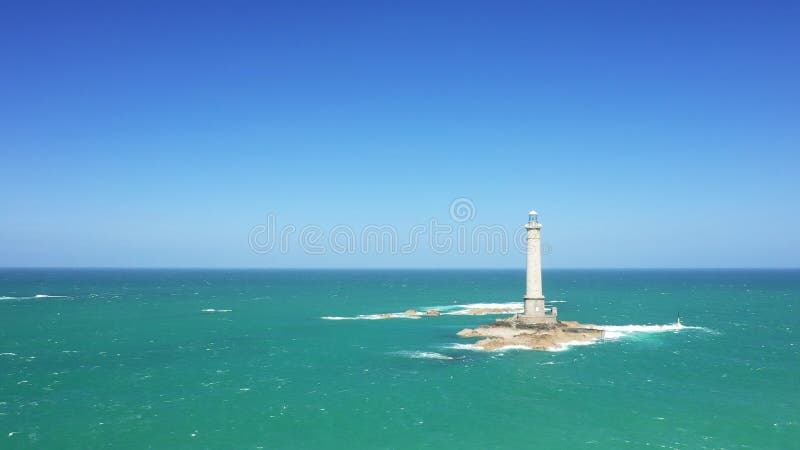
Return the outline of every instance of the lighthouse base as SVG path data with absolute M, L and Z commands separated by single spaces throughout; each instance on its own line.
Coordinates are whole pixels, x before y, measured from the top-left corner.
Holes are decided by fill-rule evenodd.
M 538 323 L 557 323 L 557 308 L 552 308 L 551 313 L 547 315 L 545 308 L 545 298 L 524 298 L 524 313 L 517 316 L 517 319 L 525 323 L 533 324 Z

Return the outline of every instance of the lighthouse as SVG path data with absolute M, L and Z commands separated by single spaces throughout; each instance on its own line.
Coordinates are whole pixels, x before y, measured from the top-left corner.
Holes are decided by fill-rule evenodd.
M 526 237 L 527 241 L 526 270 L 526 291 L 524 299 L 524 313 L 517 317 L 527 323 L 553 323 L 557 322 L 557 311 L 554 307 L 551 314 L 546 314 L 545 307 L 545 300 L 542 289 L 541 258 L 541 225 L 538 219 L 538 215 L 536 211 L 529 211 L 528 223 L 525 226 L 527 233 Z

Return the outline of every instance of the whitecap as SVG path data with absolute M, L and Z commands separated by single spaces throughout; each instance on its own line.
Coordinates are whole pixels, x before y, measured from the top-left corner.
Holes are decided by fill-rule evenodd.
M 38 294 L 37 294 L 32 298 L 67 298 L 67 296 L 59 295 Z
M 0 353 L 0 356 L 17 356 L 16 353 L 8 352 L 2 352 L 4 353 Z
M 208 313 L 223 313 L 232 312 L 232 310 L 230 309 L 216 309 L 208 308 L 210 309 L 205 309 L 201 310 L 201 312 Z

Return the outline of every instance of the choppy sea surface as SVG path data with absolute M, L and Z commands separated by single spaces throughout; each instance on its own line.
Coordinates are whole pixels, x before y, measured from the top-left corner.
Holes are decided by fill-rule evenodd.
M 0 448 L 195 448 L 284 449 L 422 448 L 441 449 L 531 448 L 677 448 L 681 449 L 800 448 L 800 270 L 544 270 L 544 291 L 550 304 L 559 308 L 561 318 L 606 326 L 607 340 L 545 352 L 514 349 L 496 352 L 475 351 L 455 333 L 501 316 L 471 316 L 467 311 L 485 304 L 518 309 L 524 289 L 523 270 L 352 271 L 0 269 Z M 440 310 L 441 316 L 409 320 L 404 310 Z M 686 327 L 674 325 L 680 313 Z

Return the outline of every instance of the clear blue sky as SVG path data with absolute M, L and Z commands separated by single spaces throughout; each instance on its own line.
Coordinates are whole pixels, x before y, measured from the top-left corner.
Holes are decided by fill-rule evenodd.
M 247 245 L 251 228 L 275 213 L 278 226 L 316 224 L 325 231 L 334 225 L 394 224 L 403 234 L 416 223 L 451 222 L 447 209 L 454 198 L 467 197 L 475 204 L 475 218 L 466 225 L 497 224 L 512 230 L 524 222 L 529 208 L 541 212 L 547 267 L 798 267 L 800 259 L 798 196 L 800 190 L 800 8 L 797 2 L 636 2 L 318 2 L 3 2 L 0 8 L 0 164 L 3 194 L 0 198 L 0 266 L 357 267 L 523 267 L 520 253 L 435 254 L 424 249 L 408 254 L 309 255 L 299 250 L 256 255 Z

